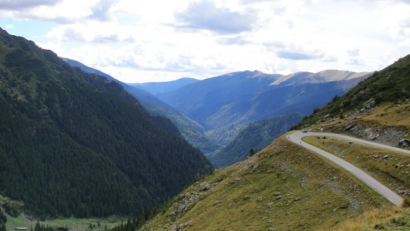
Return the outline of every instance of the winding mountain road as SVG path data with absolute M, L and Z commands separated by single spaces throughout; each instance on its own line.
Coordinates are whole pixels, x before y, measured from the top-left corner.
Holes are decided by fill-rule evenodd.
M 356 167 L 348 162 L 338 157 L 323 150 L 313 146 L 301 140 L 303 137 L 310 136 L 325 136 L 341 138 L 353 142 L 371 145 L 382 148 L 400 152 L 410 154 L 410 151 L 397 148 L 386 145 L 381 144 L 363 140 L 343 135 L 331 133 L 318 133 L 314 132 L 308 133 L 296 132 L 291 134 L 287 134 L 288 140 L 294 143 L 310 150 L 328 159 L 349 172 L 373 189 L 383 196 L 388 200 L 397 206 L 401 206 L 403 202 L 403 198 L 382 184 L 360 169 Z

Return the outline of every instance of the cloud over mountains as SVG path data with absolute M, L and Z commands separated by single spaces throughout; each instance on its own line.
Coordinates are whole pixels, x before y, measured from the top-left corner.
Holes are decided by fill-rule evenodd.
M 143 1 L 127 0 L 0 0 L 0 27 L 6 28 L 10 33 L 27 37 L 35 41 L 42 47 L 56 51 L 59 55 L 81 61 L 87 65 L 99 69 L 126 82 L 163 81 L 184 77 L 191 77 L 201 79 L 234 71 L 249 70 L 258 70 L 268 73 L 278 73 L 285 74 L 301 71 L 309 71 L 314 72 L 325 69 L 333 69 L 357 71 L 373 71 L 384 67 L 410 52 L 410 5 L 408 0 L 347 1 L 329 0 L 318 0 L 314 1 L 296 0 L 289 1 L 283 0 L 176 0 L 172 1 L 158 0 Z M 45 24 L 50 25 L 46 32 L 32 28 L 40 28 Z

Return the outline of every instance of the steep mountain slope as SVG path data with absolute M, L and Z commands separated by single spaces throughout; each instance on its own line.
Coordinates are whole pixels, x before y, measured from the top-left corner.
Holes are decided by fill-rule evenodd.
M 157 216 L 146 224 L 141 230 L 148 230 L 157 227 L 178 227 L 184 230 L 268 230 L 406 230 L 409 225 L 409 212 L 398 208 L 353 176 L 333 163 L 315 154 L 300 146 L 290 142 L 283 136 L 275 140 L 262 151 L 238 163 L 205 177 L 187 188 L 165 206 Z M 410 114 L 410 54 L 364 80 L 340 97 L 336 97 L 323 108 L 314 110 L 313 114 L 305 117 L 294 129 L 306 129 L 310 131 L 327 131 L 357 136 L 377 142 L 400 146 L 407 149 L 410 145 L 408 139 L 410 124 L 409 118 Z M 409 156 L 400 152 L 389 151 L 372 146 L 359 144 L 330 136 L 326 137 L 311 137 L 305 140 L 315 146 L 343 159 L 360 168 L 405 199 L 404 206 L 410 206 Z
M 174 81 L 164 82 L 158 82 L 138 83 L 128 83 L 128 85 L 138 88 L 142 89 L 154 95 L 157 95 L 163 93 L 169 92 L 180 88 L 186 85 L 199 81 L 199 80 L 191 78 L 182 78 Z
M 410 55 L 409 55 L 398 60 L 398 61 L 382 70 L 373 74 L 368 78 L 362 81 L 356 86 L 343 95 L 344 96 L 334 98 L 333 101 L 314 113 L 308 116 L 300 123 L 293 128 L 296 129 L 312 125 L 325 118 L 326 119 L 337 117 L 356 117 L 361 114 L 365 115 L 371 113 L 375 109 L 371 109 L 384 104 L 389 104 L 393 103 L 400 104 L 407 101 L 410 97 L 410 84 L 409 80 L 410 72 Z M 383 118 L 373 118 L 376 120 L 383 120 Z
M 201 179 L 187 188 L 171 200 L 165 207 L 161 209 L 157 216 L 139 230 L 171 230 L 177 227 L 183 230 L 320 230 L 327 230 L 348 219 L 358 217 L 364 213 L 378 208 L 390 206 L 389 202 L 348 173 L 316 155 L 280 137 L 259 153 L 241 162 L 216 172 Z
M 182 136 L 192 145 L 196 148 L 200 150 L 204 153 L 208 153 L 217 150 L 221 147 L 220 145 L 209 138 L 204 134 L 204 130 L 200 124 L 177 110 L 171 107 L 157 104 L 146 100 L 139 99 L 142 106 L 147 109 L 150 114 L 156 116 L 162 116 L 170 119 L 175 125 L 178 129 Z
M 221 145 L 226 145 L 236 136 L 238 131 L 251 122 L 273 117 L 292 112 L 298 112 L 304 114 L 310 114 L 314 108 L 323 106 L 336 95 L 341 95 L 360 81 L 368 76 L 368 73 L 360 73 L 337 71 L 325 71 L 317 73 L 302 72 L 287 76 L 265 74 L 257 71 L 246 71 L 233 73 L 193 83 L 171 92 L 159 94 L 158 97 L 202 124 L 208 136 Z
M 303 115 L 298 113 L 293 113 L 273 118 L 254 122 L 253 122 L 247 126 L 247 127 L 240 131 L 236 138 L 230 143 L 222 149 L 207 155 L 208 158 L 215 167 L 219 169 L 231 165 L 240 161 L 247 155 L 249 155 L 249 150 L 252 148 L 256 150 L 261 150 L 274 140 L 280 136 L 292 126 L 302 120 Z
M 71 66 L 80 68 L 82 70 L 87 73 L 93 73 L 107 78 L 108 80 L 116 82 L 123 86 L 125 90 L 139 100 L 143 107 L 149 111 L 151 115 L 167 117 L 175 124 L 182 135 L 190 144 L 199 149 L 204 153 L 212 152 L 221 147 L 219 145 L 203 134 L 205 129 L 200 124 L 183 113 L 173 108 L 149 93 L 136 87 L 131 86 L 119 81 L 107 74 L 95 69 L 89 67 L 77 61 L 65 58 L 60 58 Z M 176 87 L 193 81 L 195 79 L 181 79 L 181 81 L 175 81 L 177 82 L 172 84 L 162 83 L 165 85 L 157 84 L 151 84 L 154 89 L 171 89 Z M 133 84 L 137 87 L 138 84 Z
M 176 131 L 170 121 L 159 117 L 153 119 L 140 105 L 138 101 L 124 90 L 118 83 L 109 81 L 105 78 L 94 74 L 87 74 L 77 68 L 72 68 L 50 51 L 41 49 L 33 43 L 22 38 L 9 35 L 6 31 L 0 29 L 0 183 L 1 195 L 25 202 L 25 211 L 39 216 L 74 216 L 78 217 L 105 216 L 112 214 L 135 214 L 162 202 L 179 191 L 189 182 L 197 176 L 210 171 L 212 167 L 203 155 L 178 135 L 172 134 Z M 167 130 L 159 128 L 156 123 Z

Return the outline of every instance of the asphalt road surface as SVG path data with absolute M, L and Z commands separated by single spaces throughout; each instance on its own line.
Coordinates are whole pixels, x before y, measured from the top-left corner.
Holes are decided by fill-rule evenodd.
M 381 144 L 363 140 L 343 135 L 330 133 L 322 133 L 308 132 L 310 133 L 295 132 L 295 133 L 287 135 L 288 140 L 294 143 L 310 150 L 328 159 L 343 168 L 349 172 L 390 201 L 397 206 L 401 206 L 403 202 L 403 198 L 373 178 L 363 171 L 346 161 L 336 156 L 302 141 L 302 137 L 311 136 L 319 136 L 336 137 L 351 141 L 352 142 L 366 144 L 374 146 L 404 153 L 410 154 L 410 151 Z

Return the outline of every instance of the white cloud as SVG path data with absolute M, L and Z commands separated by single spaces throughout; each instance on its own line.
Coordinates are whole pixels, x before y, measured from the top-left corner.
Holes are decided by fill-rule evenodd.
M 35 8 L 41 6 L 52 6 L 62 1 L 60 0 L 35 0 L 37 1 L 29 0 L 0 0 L 0 9 L 7 10 L 11 10 L 16 11 L 25 10 L 29 8 Z
M 326 69 L 336 69 L 356 71 L 370 71 L 384 67 L 410 52 L 410 2 L 403 0 L 388 1 L 384 0 L 373 1 L 363 0 L 358 1 L 320 0 L 267 1 L 261 0 L 182 0 L 167 1 L 161 0 L 142 1 L 125 0 L 64 0 L 53 5 L 41 4 L 23 11 L 0 9 L 0 15 L 14 18 L 56 22 L 60 23 L 46 34 L 47 43 L 43 41 L 40 45 L 53 50 L 62 56 L 80 61 L 87 65 L 100 69 L 121 80 L 128 82 L 160 81 L 183 77 L 207 78 L 233 71 L 250 70 L 258 70 L 269 73 L 279 73 L 286 74 L 298 71 L 320 71 Z
M 211 0 L 202 0 L 198 2 L 194 2 L 190 3 L 188 8 L 181 12 L 176 12 L 175 17 L 179 23 L 175 27 L 181 30 L 195 31 L 198 30 L 207 30 L 212 31 L 223 34 L 234 34 L 239 33 L 244 31 L 248 31 L 252 30 L 252 26 L 256 21 L 257 17 L 253 14 L 251 14 L 255 12 L 242 14 L 242 13 L 225 8 L 217 7 L 215 3 Z

